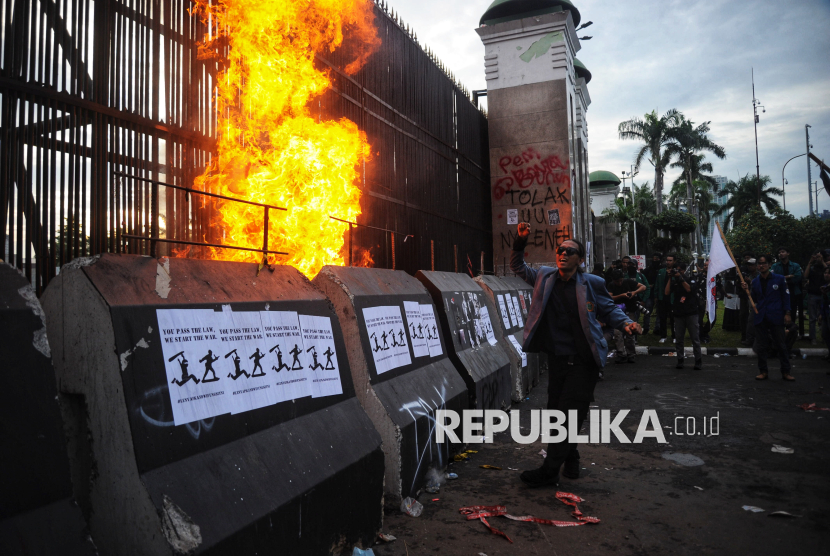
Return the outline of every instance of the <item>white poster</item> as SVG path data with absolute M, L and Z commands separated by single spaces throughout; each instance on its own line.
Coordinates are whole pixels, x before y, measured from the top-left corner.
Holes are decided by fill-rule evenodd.
M 513 225 L 518 224 L 518 209 L 507 209 L 507 225 Z
M 342 394 L 342 386 L 340 378 L 340 371 L 336 353 L 330 316 L 321 316 L 299 315 L 300 325 L 303 343 L 305 347 L 305 365 L 312 378 L 311 392 L 313 398 Z
M 273 371 L 269 375 L 276 389 L 278 401 L 292 400 L 312 395 L 312 386 L 313 372 L 308 369 L 305 364 L 305 350 L 300 328 L 298 314 L 292 311 L 265 311 L 260 313 L 268 351 L 264 363 L 266 371 Z
M 511 327 L 518 326 L 518 319 L 515 313 L 515 311 L 510 294 L 505 294 L 504 297 L 509 317 L 510 317 Z
M 410 341 L 412 345 L 414 357 L 422 357 L 430 355 L 429 348 L 427 344 L 426 333 L 424 326 L 419 303 L 410 301 L 403 301 Z
M 169 392 L 175 425 L 180 425 L 230 412 L 225 393 L 225 386 L 228 381 L 223 379 L 214 368 L 214 364 L 220 359 L 218 334 L 216 328 L 215 312 L 208 309 L 157 309 L 157 316 L 167 377 L 170 385 Z
M 363 309 L 364 320 L 376 369 L 378 375 L 393 369 L 410 364 L 411 359 L 400 308 L 396 306 L 380 306 Z
M 276 389 L 271 378 L 266 373 L 263 364 L 268 348 L 266 344 L 259 312 L 236 312 L 225 309 L 218 318 L 222 319 L 219 328 L 220 340 L 223 344 L 222 359 L 220 363 L 227 372 L 228 386 L 226 390 L 232 414 L 237 414 L 275 404 L 279 401 Z
M 484 329 L 485 334 L 489 344 L 496 345 L 497 341 L 495 337 L 493 327 L 490 318 L 488 310 L 486 306 L 482 306 L 480 309 L 480 320 Z
M 504 324 L 505 330 L 512 328 L 513 324 L 511 322 L 507 308 L 505 304 L 504 295 L 497 295 L 498 303 L 501 311 L 502 319 Z
M 518 300 L 515 296 L 509 295 L 509 299 L 510 299 L 513 306 L 515 316 L 518 326 L 524 327 L 520 306 Z
M 424 324 L 424 328 L 426 332 L 426 338 L 429 351 L 430 357 L 434 357 L 442 355 L 442 351 L 441 342 L 437 328 L 436 319 L 433 306 L 430 304 L 420 304 L 422 319 Z
M 527 356 L 519 343 L 512 334 L 508 334 L 508 338 L 513 345 L 517 351 L 521 358 L 521 366 L 526 368 L 527 364 Z

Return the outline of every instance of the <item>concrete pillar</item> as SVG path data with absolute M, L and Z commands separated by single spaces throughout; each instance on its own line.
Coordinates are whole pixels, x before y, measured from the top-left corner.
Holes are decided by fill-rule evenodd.
M 589 208 L 586 110 L 590 100 L 584 78 L 577 78 L 573 57 L 580 47 L 570 10 L 500 21 L 482 26 L 476 30 L 485 46 L 485 68 L 487 81 L 494 253 L 496 265 L 506 271 L 517 222 L 528 221 L 533 226 L 525 257 L 529 264 L 553 264 L 556 247 L 569 237 L 589 242 Z

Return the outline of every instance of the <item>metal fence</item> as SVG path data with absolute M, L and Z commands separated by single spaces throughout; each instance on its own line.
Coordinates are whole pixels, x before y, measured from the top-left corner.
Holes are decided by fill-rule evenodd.
M 159 0 L 0 0 L 0 245 L 4 245 L 3 259 L 22 270 L 40 293 L 63 264 L 75 258 L 105 252 L 149 253 L 150 243 L 126 236 L 150 236 L 194 242 L 218 237 L 210 227 L 212 206 L 193 202 L 186 192 L 146 180 L 190 187 L 206 166 L 215 143 L 216 119 L 212 94 L 217 62 L 197 59 L 197 45 L 207 30 L 201 19 L 190 15 L 191 2 Z M 320 67 L 330 67 L 334 86 L 320 101 L 322 117 L 349 118 L 367 133 L 375 157 L 366 165 L 360 223 L 396 232 L 400 235 L 368 228 L 357 228 L 352 239 L 355 248 L 371 249 L 377 266 L 415 271 L 425 269 L 466 271 L 469 259 L 475 272 L 492 267 L 487 119 L 470 101 L 467 95 L 385 7 L 374 6 L 382 44 L 362 70 L 352 77 L 341 72 L 343 53 L 317 58 Z

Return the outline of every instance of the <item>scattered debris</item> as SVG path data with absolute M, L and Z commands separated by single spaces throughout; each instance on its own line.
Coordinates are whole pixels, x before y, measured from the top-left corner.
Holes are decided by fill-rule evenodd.
M 435 494 L 439 492 L 440 488 L 446 480 L 443 471 L 435 468 L 430 468 L 426 476 L 426 482 L 425 491 L 431 494 Z
M 422 513 L 423 509 L 423 505 L 409 496 L 403 500 L 400 508 L 402 512 L 413 517 L 419 517 Z
M 730 357 L 730 354 L 726 353 L 717 353 L 712 356 L 716 358 L 726 357 Z
M 355 546 L 353 550 L 352 556 L 375 556 L 373 549 L 370 548 L 365 550 L 361 549 L 356 546 Z
M 794 453 L 794 449 L 774 444 L 771 450 L 774 453 L 788 454 L 792 454 Z
M 388 534 L 380 533 L 378 536 L 380 540 L 384 541 L 385 542 L 392 542 L 396 540 L 396 537 L 390 534 Z
M 803 517 L 803 516 L 791 514 L 787 512 L 783 511 L 776 511 L 769 514 L 768 517 L 776 517 L 795 518 L 799 518 Z
M 440 487 L 436 485 L 427 485 L 425 488 L 425 492 L 432 494 L 436 494 L 440 491 Z
M 485 469 L 498 470 L 502 470 L 502 468 L 500 467 L 495 466 L 491 465 L 480 465 L 480 468 Z
M 670 353 L 663 354 L 663 357 L 676 357 L 676 352 L 668 352 Z
M 796 406 L 807 412 L 822 411 L 830 411 L 830 408 L 821 407 L 817 407 L 815 403 L 805 403 L 800 405 Z
M 463 452 L 458 454 L 457 454 L 453 457 L 453 461 L 463 461 L 469 459 L 469 454 L 475 454 L 479 452 L 472 450 L 467 450 Z
M 431 499 L 431 501 L 435 502 L 441 500 L 438 498 L 435 498 Z
M 547 453 L 545 449 L 542 449 L 538 454 L 544 458 L 548 457 L 547 456 Z
M 699 490 L 701 491 L 705 490 L 704 489 L 698 486 L 694 486 L 694 488 Z
M 670 452 L 664 452 L 662 455 L 663 458 L 685 466 L 699 466 L 705 464 L 704 460 L 691 454 L 676 453 Z
M 763 512 L 766 510 L 755 506 L 745 505 L 741 507 L 745 510 L 748 511 L 755 513 Z
M 479 519 L 492 533 L 503 537 L 513 544 L 513 541 L 503 532 L 491 526 L 485 518 L 502 516 L 512 520 L 551 525 L 558 527 L 580 526 L 590 523 L 600 523 L 599 518 L 584 516 L 577 506 L 577 502 L 584 502 L 585 500 L 571 493 L 561 492 L 556 492 L 556 498 L 575 509 L 571 514 L 578 521 L 562 521 L 543 519 L 527 515 L 523 516 L 514 516 L 506 513 L 506 506 L 471 506 L 459 508 L 460 513 L 466 516 L 468 520 Z
M 458 479 L 458 475 L 455 473 L 446 473 L 445 477 L 446 477 L 447 480 L 454 480 Z

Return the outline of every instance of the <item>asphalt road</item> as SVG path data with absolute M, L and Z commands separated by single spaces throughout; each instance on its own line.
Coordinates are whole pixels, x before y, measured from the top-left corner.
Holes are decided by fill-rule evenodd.
M 830 411 L 805 412 L 797 405 L 815 402 L 818 407 L 830 407 L 830 364 L 818 358 L 794 361 L 795 383 L 783 383 L 773 361 L 769 381 L 756 382 L 756 359 L 748 357 L 705 358 L 703 371 L 675 370 L 673 357 L 638 356 L 636 364 L 606 366 L 606 379 L 597 386 L 595 407 L 612 410 L 631 409 L 621 428 L 633 438 L 644 409 L 656 409 L 662 427 L 672 427 L 677 416 L 678 432 L 686 432 L 687 417 L 693 417 L 699 433 L 704 419 L 719 415 L 719 435 L 677 435 L 665 428 L 667 445 L 648 438 L 641 444 L 587 444 L 580 450 L 586 475 L 577 480 L 561 479 L 559 487 L 528 488 L 519 481 L 519 471 L 539 467 L 541 442 L 523 446 L 514 443 L 507 433 L 497 434 L 493 443 L 467 447 L 480 450 L 466 462 L 450 464 L 450 470 L 460 477 L 444 484 L 439 494 L 420 494 L 425 512 L 417 519 L 392 510 L 384 518 L 384 532 L 397 536 L 397 541 L 372 547 L 378 556 L 440 554 L 445 555 L 588 554 L 754 554 L 821 554 L 830 544 Z M 491 525 L 505 532 L 513 541 L 491 534 L 479 520 L 468 521 L 457 509 L 472 505 L 506 505 L 509 513 L 572 522 L 571 509 L 555 498 L 556 490 L 573 493 L 587 500 L 579 505 L 584 514 L 601 519 L 601 523 L 565 528 L 489 517 Z M 527 400 L 515 407 L 523 413 L 546 405 L 546 374 Z M 690 454 L 703 462 L 690 467 L 664 457 L 671 454 Z M 794 449 L 792 454 L 773 453 L 773 444 Z M 774 511 L 785 511 L 801 517 L 769 517 Z M 741 509 L 746 505 L 762 508 L 764 512 L 755 513 Z M 500 466 L 502 470 L 481 469 L 480 465 Z

